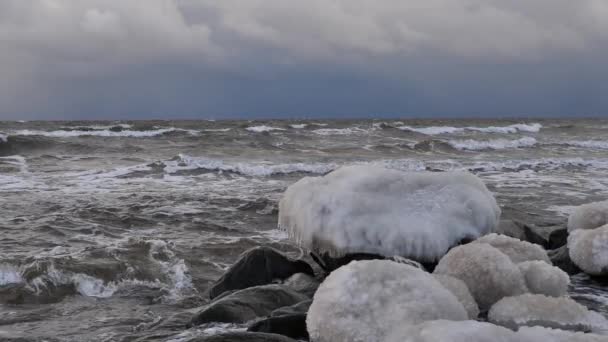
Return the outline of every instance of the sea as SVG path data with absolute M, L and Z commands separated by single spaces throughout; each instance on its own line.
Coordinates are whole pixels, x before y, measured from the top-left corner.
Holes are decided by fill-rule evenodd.
M 296 258 L 304 252 L 289 241 L 285 233 L 277 229 L 278 202 L 287 186 L 306 176 L 320 176 L 344 165 L 369 164 L 406 171 L 433 171 L 466 170 L 480 177 L 496 197 L 505 217 L 540 226 L 564 226 L 573 208 L 584 203 L 608 199 L 608 119 L 554 120 L 435 120 L 389 119 L 379 120 L 155 121 L 110 121 L 0 122 L 0 341 L 161 341 L 184 342 L 194 337 L 243 327 L 219 324 L 188 329 L 184 326 L 198 307 L 205 304 L 204 292 L 246 249 L 262 245 L 272 246 Z M 608 317 L 608 283 L 577 274 L 572 278 L 571 297 Z

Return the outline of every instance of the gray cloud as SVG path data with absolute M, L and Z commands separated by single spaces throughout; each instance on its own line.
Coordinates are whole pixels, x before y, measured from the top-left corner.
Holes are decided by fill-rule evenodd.
M 601 114 L 608 107 L 604 96 L 608 79 L 604 57 L 608 49 L 608 3 L 604 0 L 424 0 L 311 0 L 307 1 L 283 0 L 3 0 L 0 9 L 0 118 L 44 118 L 187 117 L 304 116 L 417 115 L 548 115 Z

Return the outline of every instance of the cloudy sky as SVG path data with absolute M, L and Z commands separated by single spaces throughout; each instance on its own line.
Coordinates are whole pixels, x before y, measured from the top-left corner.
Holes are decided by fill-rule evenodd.
M 323 117 L 400 116 L 404 117 L 541 116 L 608 116 L 608 0 L 187 0 L 0 0 L 0 119 L 235 118 L 272 117 Z

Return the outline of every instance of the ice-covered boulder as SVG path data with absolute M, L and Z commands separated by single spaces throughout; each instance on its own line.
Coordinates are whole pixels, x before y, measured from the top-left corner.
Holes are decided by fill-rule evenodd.
M 521 327 L 516 334 L 519 339 L 515 342 L 535 342 L 539 341 L 546 342 L 604 342 L 608 341 L 608 337 L 600 335 L 588 333 L 567 331 L 536 326 L 534 327 Z
M 508 329 L 488 323 L 470 320 L 466 321 L 458 321 L 437 320 L 415 325 L 396 325 L 385 342 L 486 342 L 490 341 L 495 342 L 523 342 L 516 339 L 516 333 Z
M 593 229 L 579 229 L 571 232 L 568 238 L 568 249 L 570 257 L 573 263 L 586 273 L 593 275 L 608 275 L 608 224 L 601 227 Z
M 490 234 L 480 238 L 475 241 L 477 243 L 487 243 L 498 249 L 505 254 L 515 263 L 534 260 L 540 260 L 550 264 L 552 264 L 545 250 L 541 246 L 504 235 L 496 234 Z
M 432 275 L 415 267 L 386 260 L 372 260 L 370 261 L 355 261 L 332 272 L 320 286 L 315 295 L 307 317 L 307 325 L 311 340 L 317 342 L 377 342 L 384 341 L 388 334 L 394 327 L 406 324 L 418 324 L 428 320 L 446 319 L 456 321 L 468 319 L 466 310 L 454 295 L 440 284 Z
M 445 274 L 461 279 L 467 286 L 482 311 L 488 309 L 496 302 L 504 297 L 519 295 L 528 291 L 523 277 L 517 265 L 513 263 L 509 257 L 496 248 L 484 243 L 472 243 L 454 248 L 441 259 L 434 271 L 435 274 Z
M 433 262 L 442 257 L 449 249 L 465 239 L 473 239 L 491 232 L 499 222 L 500 211 L 493 196 L 480 179 L 470 173 L 458 172 L 405 172 L 367 165 L 360 165 L 341 168 L 322 177 L 305 177 L 288 188 L 279 204 L 279 226 L 287 231 L 290 237 L 305 248 L 320 253 L 328 253 L 332 258 L 354 253 L 366 253 L 384 256 L 401 256 L 424 262 Z
M 569 217 L 568 224 L 568 233 L 578 229 L 594 229 L 608 224 L 608 201 L 603 201 L 601 202 L 596 202 L 583 205 L 576 208 Z
M 416 325 L 404 325 L 395 327 L 385 342 L 500 342 L 603 342 L 607 341 L 608 337 L 595 334 L 567 331 L 542 327 L 522 327 L 516 332 L 487 322 L 471 321 L 455 321 L 438 320 L 434 321 L 429 321 Z
M 582 305 L 567 297 L 551 297 L 535 294 L 526 294 L 518 296 L 504 298 L 493 305 L 488 314 L 488 320 L 493 323 L 513 329 L 523 326 L 540 326 L 559 329 L 579 331 L 587 331 L 600 330 L 608 328 L 608 321 L 600 314 L 596 312 L 590 311 Z
M 543 294 L 549 296 L 557 297 L 566 295 L 570 281 L 569 275 L 557 267 L 552 266 L 543 261 L 536 260 L 519 263 L 518 266 L 525 280 L 529 292 L 536 294 Z
M 434 274 L 435 279 L 436 279 L 447 289 L 454 294 L 464 307 L 467 312 L 469 319 L 476 319 L 479 314 L 479 309 L 477 304 L 475 300 L 471 294 L 466 284 L 461 280 L 457 278 L 447 275 L 443 274 Z

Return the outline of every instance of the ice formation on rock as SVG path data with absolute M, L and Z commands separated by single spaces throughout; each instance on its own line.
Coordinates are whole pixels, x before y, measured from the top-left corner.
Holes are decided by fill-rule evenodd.
M 568 231 L 571 232 L 578 229 L 594 229 L 604 225 L 608 224 L 608 201 L 603 201 L 601 202 L 596 202 L 587 204 L 577 207 L 569 217 L 568 224 Z
M 435 269 L 434 273 L 451 275 L 464 281 L 482 311 L 487 310 L 496 302 L 504 297 L 519 295 L 527 292 L 525 281 L 517 265 L 512 262 L 509 257 L 496 248 L 484 243 L 472 243 L 451 249 L 440 261 Z
M 515 342 L 535 342 L 539 341 L 546 342 L 604 342 L 608 341 L 608 337 L 595 334 L 578 332 L 567 331 L 536 326 L 534 327 L 521 327 L 516 334 L 519 339 Z
M 571 232 L 568 238 L 568 248 L 570 257 L 574 264 L 587 273 L 593 275 L 608 275 L 608 224 L 598 228 L 589 230 L 585 229 L 579 229 Z
M 322 177 L 305 177 L 288 188 L 279 204 L 279 226 L 287 231 L 290 237 L 304 247 L 317 252 L 338 256 L 351 253 L 368 253 L 391 257 L 396 255 L 420 261 L 436 261 L 450 249 L 464 239 L 473 239 L 492 232 L 499 220 L 500 210 L 494 198 L 480 179 L 471 174 L 462 172 L 405 172 L 368 165 L 359 165 L 341 168 Z
M 595 334 L 567 331 L 542 327 L 522 327 L 516 332 L 487 322 L 469 321 L 455 321 L 437 320 L 435 321 L 429 321 L 416 325 L 403 325 L 395 327 L 385 342 L 506 342 L 606 342 L 608 337 Z
M 534 260 L 540 260 L 550 264 L 552 264 L 545 250 L 541 246 L 504 235 L 496 234 L 490 234 L 480 238 L 475 241 L 477 243 L 487 243 L 498 249 L 505 254 L 515 263 Z
M 541 294 L 549 296 L 558 297 L 566 295 L 570 281 L 569 275 L 557 267 L 552 266 L 543 261 L 536 260 L 519 263 L 518 266 L 525 280 L 526 285 L 529 291 L 534 294 Z
M 521 326 L 540 326 L 568 330 L 585 331 L 600 330 L 608 328 L 608 321 L 600 314 L 596 312 L 590 311 L 582 305 L 567 297 L 551 297 L 535 294 L 525 294 L 518 296 L 504 298 L 493 305 L 488 314 L 488 320 L 493 323 L 501 325 L 512 329 L 516 329 Z
M 512 331 L 508 329 L 488 323 L 469 320 L 467 321 L 458 321 L 436 320 L 416 325 L 404 325 L 396 326 L 384 342 L 486 342 L 490 341 L 495 342 L 522 342 L 516 339 L 516 334 Z
M 467 312 L 469 319 L 476 319 L 479 314 L 479 309 L 477 304 L 475 300 L 471 294 L 466 284 L 461 280 L 457 278 L 447 275 L 441 274 L 434 274 L 435 279 L 436 279 L 447 289 L 454 294 L 464 307 Z
M 421 323 L 428 320 L 444 319 L 456 321 L 467 319 L 467 314 L 463 306 L 453 294 L 442 286 L 432 275 L 412 266 L 385 260 L 372 260 L 368 261 L 355 261 L 332 272 L 321 285 L 315 294 L 307 316 L 307 326 L 312 342 L 380 342 L 385 340 L 387 334 L 397 326 Z

